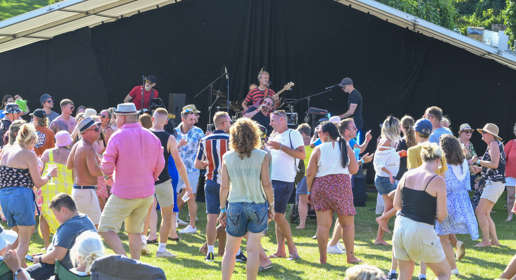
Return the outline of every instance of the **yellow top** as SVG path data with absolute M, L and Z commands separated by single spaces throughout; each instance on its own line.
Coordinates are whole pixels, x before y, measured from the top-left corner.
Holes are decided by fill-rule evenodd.
M 421 150 L 421 146 L 419 143 L 418 145 L 411 147 L 407 150 L 407 168 L 409 169 L 413 169 L 418 167 L 422 165 Z M 447 170 L 447 166 L 446 161 L 444 157 L 441 157 L 441 166 L 437 172 L 437 174 L 443 176 L 444 174 Z

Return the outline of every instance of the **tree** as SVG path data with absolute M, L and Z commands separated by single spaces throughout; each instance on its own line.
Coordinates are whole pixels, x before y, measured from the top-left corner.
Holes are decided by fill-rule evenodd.
M 507 28 L 505 32 L 509 37 L 510 44 L 514 49 L 514 43 L 516 32 L 516 1 L 514 0 L 506 0 L 506 6 L 503 12 L 504 23 Z
M 378 0 L 382 3 L 390 6 L 402 11 L 416 16 L 438 25 L 454 30 L 456 13 L 453 0 Z

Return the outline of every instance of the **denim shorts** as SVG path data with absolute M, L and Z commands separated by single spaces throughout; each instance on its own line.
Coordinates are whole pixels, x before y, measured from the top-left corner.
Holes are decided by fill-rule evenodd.
M 390 182 L 389 177 L 375 176 L 375 186 L 377 190 L 381 195 L 385 195 L 396 189 L 395 185 L 394 185 Z
M 303 195 L 308 193 L 306 180 L 306 176 L 304 176 L 298 184 L 296 188 L 296 195 Z
M 9 227 L 20 226 L 32 226 L 36 224 L 35 217 L 35 203 L 33 190 L 27 187 L 6 187 L 0 189 L 0 204 L 1 206 Z
M 232 236 L 237 237 L 243 237 L 247 232 L 256 233 L 264 232 L 267 228 L 268 218 L 268 207 L 267 203 L 259 203 L 261 204 L 242 202 L 230 203 L 227 210 L 227 219 L 226 232 Z
M 220 211 L 220 202 L 219 197 L 220 185 L 215 182 L 216 181 L 210 180 L 206 180 L 205 185 L 205 191 L 206 213 L 209 214 L 216 214 L 218 215 Z
M 274 193 L 274 209 L 276 213 L 284 214 L 286 212 L 287 206 L 291 196 L 294 189 L 294 183 L 292 182 L 288 182 L 273 180 L 272 182 Z

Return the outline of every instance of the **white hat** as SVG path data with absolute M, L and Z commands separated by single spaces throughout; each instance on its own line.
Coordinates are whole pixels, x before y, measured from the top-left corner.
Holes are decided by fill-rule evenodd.
M 341 121 L 341 118 L 338 116 L 334 116 L 330 117 L 329 121 L 332 123 L 337 124 Z
M 84 112 L 84 116 L 87 118 L 88 117 L 92 117 L 97 115 L 97 111 L 95 109 L 91 108 L 86 108 Z
M 138 112 L 134 103 L 121 103 L 123 104 L 118 104 L 116 110 L 115 109 L 115 114 L 122 115 L 127 115 L 138 114 Z
M 18 238 L 18 234 L 14 231 L 12 230 L 8 230 L 2 229 L 4 228 L 0 226 L 0 250 L 2 250 L 9 245 L 13 244 L 17 239 Z

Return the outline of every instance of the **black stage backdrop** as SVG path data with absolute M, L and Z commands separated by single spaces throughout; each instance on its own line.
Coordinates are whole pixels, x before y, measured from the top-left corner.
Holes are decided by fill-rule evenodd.
M 159 79 L 157 88 L 164 99 L 168 100 L 168 93 L 187 93 L 187 102 L 197 104 L 204 113 L 208 108 L 207 95 L 194 99 L 193 95 L 221 73 L 224 65 L 228 67 L 231 78 L 231 100 L 242 100 L 250 83 L 256 82 L 256 74 L 262 66 L 272 74 L 272 88 L 279 90 L 288 80 L 296 83 L 295 89 L 284 96 L 291 98 L 299 98 L 317 92 L 347 76 L 354 78 L 356 88 L 364 95 L 366 128 L 373 129 L 375 137 L 379 134 L 378 124 L 389 114 L 399 116 L 410 114 L 418 118 L 429 104 L 441 106 L 450 118 L 455 130 L 461 122 L 468 121 L 473 127 L 480 127 L 487 121 L 499 124 L 503 138 L 510 138 L 514 119 L 514 92 L 516 88 L 515 71 L 489 60 L 477 56 L 458 48 L 404 29 L 330 0 L 186 0 L 178 3 L 91 29 L 86 28 L 0 55 L 0 90 L 4 93 L 20 93 L 29 99 L 32 109 L 38 106 L 40 93 L 49 92 L 58 99 L 71 97 L 77 105 L 82 104 L 99 109 L 119 103 L 132 87 L 140 82 L 141 73 L 155 73 Z M 346 111 L 346 95 L 337 89 L 325 95 L 312 99 L 312 105 L 327 109 L 334 114 Z M 306 103 L 301 101 L 297 108 L 302 116 Z M 221 81 L 217 88 L 225 89 L 225 81 Z

